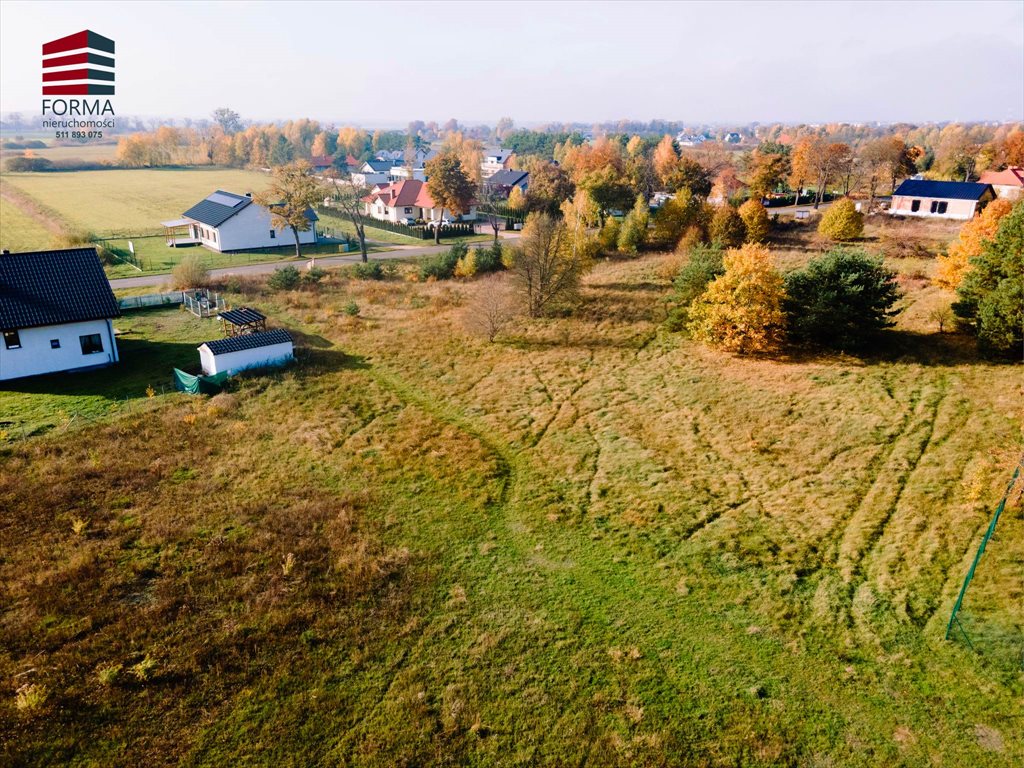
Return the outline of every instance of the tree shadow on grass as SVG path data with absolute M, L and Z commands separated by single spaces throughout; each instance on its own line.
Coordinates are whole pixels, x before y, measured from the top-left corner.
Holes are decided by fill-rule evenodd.
M 960 333 L 925 333 L 895 329 L 884 331 L 872 348 L 847 353 L 823 348 L 788 347 L 781 353 L 772 357 L 779 362 L 799 364 L 818 362 L 836 362 L 861 364 L 866 366 L 882 364 L 907 363 L 933 367 L 957 367 L 972 364 L 984 364 L 998 366 L 1015 364 L 1011 359 L 985 358 L 980 355 L 974 337 Z

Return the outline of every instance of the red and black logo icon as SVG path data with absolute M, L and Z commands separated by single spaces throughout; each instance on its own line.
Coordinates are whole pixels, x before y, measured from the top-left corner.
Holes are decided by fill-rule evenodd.
M 114 60 L 115 42 L 88 29 L 42 45 L 43 86 L 42 95 L 114 95 Z

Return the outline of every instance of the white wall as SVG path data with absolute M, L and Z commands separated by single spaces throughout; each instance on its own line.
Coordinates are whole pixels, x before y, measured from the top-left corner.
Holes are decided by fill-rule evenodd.
M 119 360 L 111 320 L 96 320 L 69 324 L 23 329 L 19 329 L 21 349 L 8 349 L 0 338 L 0 380 L 111 364 Z M 103 348 L 102 352 L 82 355 L 80 336 L 99 334 Z M 56 349 L 51 348 L 51 339 L 57 339 L 61 345 Z
M 199 347 L 200 359 L 204 375 L 212 375 L 223 372 L 233 373 L 251 368 L 280 365 L 294 358 L 293 343 L 289 341 L 284 343 L 233 352 L 214 356 L 205 344 Z
M 897 195 L 892 198 L 889 211 L 891 215 L 967 220 L 974 216 L 977 206 L 977 202 L 973 200 L 931 198 Z M 947 208 L 945 213 L 931 213 L 931 206 L 933 199 L 937 202 L 946 202 Z M 919 201 L 919 209 L 913 212 L 912 207 L 915 200 Z
M 274 230 L 274 237 L 270 235 L 272 228 L 270 211 L 254 203 L 226 221 L 217 229 L 218 241 L 215 245 L 207 244 L 214 250 L 223 251 L 244 250 L 295 245 L 295 238 L 290 228 L 283 230 Z M 300 244 L 312 244 L 316 242 L 315 227 L 311 226 L 308 230 L 299 233 Z

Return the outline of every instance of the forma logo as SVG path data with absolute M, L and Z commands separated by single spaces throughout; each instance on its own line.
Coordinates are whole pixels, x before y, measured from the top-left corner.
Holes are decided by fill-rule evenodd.
M 43 59 L 42 92 L 43 96 L 105 96 L 114 94 L 114 60 L 115 42 L 88 29 L 44 44 L 42 48 Z

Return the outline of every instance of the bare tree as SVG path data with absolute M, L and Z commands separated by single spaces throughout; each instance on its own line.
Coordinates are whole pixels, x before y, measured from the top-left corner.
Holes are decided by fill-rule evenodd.
M 359 241 L 362 261 L 368 262 L 368 252 L 366 242 L 365 227 L 366 221 L 365 204 L 362 199 L 369 194 L 370 190 L 369 186 L 342 182 L 335 182 L 332 197 L 333 202 L 352 223 Z
M 504 217 L 497 214 L 496 209 L 497 205 L 505 200 L 499 191 L 485 180 L 478 187 L 476 198 L 479 204 L 479 209 L 494 232 L 494 241 L 498 242 L 500 230 L 504 223 Z
M 475 296 L 463 311 L 462 320 L 463 326 L 469 333 L 486 338 L 492 344 L 496 337 L 510 325 L 520 313 L 520 302 L 516 299 L 509 281 L 505 276 L 499 274 L 480 281 Z

